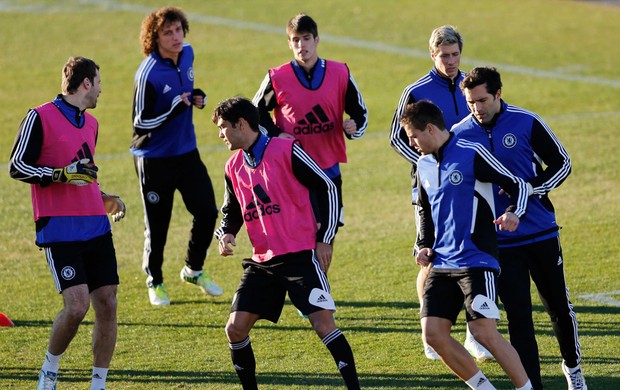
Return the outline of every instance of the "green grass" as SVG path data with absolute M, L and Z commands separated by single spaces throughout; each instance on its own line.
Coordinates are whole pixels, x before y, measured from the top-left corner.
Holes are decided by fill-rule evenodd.
M 620 53 L 620 7 L 565 1 L 369 1 L 361 0 L 291 2 L 246 0 L 222 1 L 167 1 L 182 6 L 191 17 L 189 40 L 196 50 L 196 84 L 210 95 L 206 110 L 195 115 L 201 153 L 210 171 L 219 204 L 223 197 L 223 164 L 229 155 L 209 118 L 215 103 L 231 95 L 253 96 L 268 68 L 291 59 L 284 32 L 285 21 L 299 11 L 306 11 L 319 22 L 321 56 L 349 63 L 370 111 L 370 127 L 362 140 L 348 143 L 350 160 L 343 170 L 347 226 L 339 234 L 329 280 L 338 306 L 337 321 L 353 347 L 363 387 L 377 389 L 466 388 L 443 364 L 426 360 L 422 355 L 417 300 L 414 290 L 417 269 L 410 255 L 415 228 L 409 198 L 409 166 L 389 148 L 388 128 L 402 88 L 430 70 L 430 57 L 408 53 L 411 48 L 425 54 L 431 29 L 446 23 L 455 24 L 465 36 L 462 70 L 478 64 L 496 64 L 503 77 L 505 100 L 540 113 L 563 141 L 573 159 L 573 175 L 552 194 L 562 232 L 567 280 L 579 319 L 584 371 L 591 389 L 620 389 L 620 307 L 581 299 L 580 295 L 620 291 L 620 242 L 617 236 L 620 214 L 617 123 L 620 119 L 620 75 L 617 64 Z M 113 227 L 119 263 L 119 337 L 108 381 L 110 389 L 239 389 L 231 364 L 224 329 L 232 296 L 241 274 L 240 259 L 251 251 L 245 233 L 239 235 L 236 257 L 223 259 L 212 250 L 205 265 L 225 291 L 221 298 L 209 298 L 178 280 L 191 218 L 177 197 L 167 248 L 164 275 L 173 304 L 166 309 L 149 306 L 142 270 L 143 217 L 137 182 L 128 147 L 131 137 L 131 106 L 133 75 L 141 59 L 138 39 L 139 25 L 146 11 L 164 3 L 145 0 L 88 1 L 12 0 L 0 2 L 0 46 L 4 52 L 0 58 L 0 149 L 6 165 L 17 129 L 27 109 L 52 99 L 59 91 L 61 65 L 71 54 L 92 57 L 102 66 L 103 91 L 94 114 L 100 121 L 98 156 L 102 189 L 122 196 L 128 207 L 127 218 Z M 0 255 L 0 311 L 12 317 L 17 327 L 0 329 L 0 388 L 19 389 L 33 388 L 47 345 L 51 324 L 61 307 L 42 253 L 33 245 L 34 231 L 28 186 L 10 179 L 0 174 Z M 260 321 L 252 333 L 261 389 L 332 389 L 342 386 L 332 359 L 308 325 L 288 303 L 278 325 Z M 87 389 L 92 362 L 90 347 L 93 316 L 91 312 L 62 359 L 60 389 Z M 547 389 L 565 389 L 558 348 L 546 314 L 533 290 L 543 378 Z M 499 388 L 513 388 L 496 363 L 483 363 L 483 369 Z M 271 30 L 236 24 L 215 25 L 208 17 L 271 26 Z M 457 338 L 464 339 L 463 320 L 453 328 Z M 346 37 L 363 43 L 356 46 L 335 40 Z M 368 42 L 402 50 L 381 51 Z M 506 334 L 505 320 L 499 329 Z

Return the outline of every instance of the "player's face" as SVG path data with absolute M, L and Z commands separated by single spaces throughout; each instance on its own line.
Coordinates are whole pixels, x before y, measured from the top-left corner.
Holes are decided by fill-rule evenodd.
M 183 48 L 183 44 L 185 35 L 181 21 L 166 22 L 157 32 L 157 43 L 159 54 L 164 58 L 172 59 L 176 61 Z
M 301 33 L 290 33 L 288 43 L 289 47 L 293 52 L 295 60 L 300 64 L 313 63 L 318 59 L 317 48 L 319 41 L 319 37 L 314 37 L 310 32 L 305 32 Z
M 242 148 L 245 143 L 238 123 L 234 125 L 229 121 L 219 118 L 217 124 L 219 131 L 219 138 L 223 139 L 229 150 L 236 150 Z
M 97 70 L 96 75 L 92 83 L 87 79 L 84 80 L 85 84 L 87 82 L 89 86 L 90 86 L 85 98 L 86 100 L 86 108 L 95 108 L 97 104 L 98 98 L 101 92 L 101 78 L 99 70 Z
M 469 108 L 472 113 L 480 123 L 485 124 L 490 123 L 501 108 L 501 90 L 498 90 L 494 96 L 487 91 L 486 84 L 479 85 L 471 89 L 464 89 L 464 94 Z
M 461 57 L 461 51 L 458 44 L 445 45 L 440 45 L 435 52 L 431 56 L 434 62 L 435 67 L 442 75 L 452 79 L 456 78 L 459 72 L 460 61 Z
M 407 124 L 403 127 L 406 133 L 409 141 L 409 145 L 414 148 L 420 153 L 424 154 L 428 154 L 433 152 L 433 146 L 429 131 L 425 131 L 415 128 L 412 124 Z

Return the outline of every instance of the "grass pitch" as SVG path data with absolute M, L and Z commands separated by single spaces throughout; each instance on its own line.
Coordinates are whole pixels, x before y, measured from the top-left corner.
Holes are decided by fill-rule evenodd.
M 206 110 L 195 114 L 200 149 L 215 186 L 218 204 L 223 200 L 223 163 L 231 153 L 223 146 L 209 117 L 216 102 L 233 95 L 253 96 L 268 68 L 291 60 L 284 30 L 286 20 L 302 10 L 319 22 L 320 56 L 348 63 L 369 107 L 370 125 L 364 138 L 348 143 L 350 160 L 343 170 L 347 226 L 339 234 L 330 280 L 338 308 L 337 321 L 353 347 L 363 388 L 376 389 L 466 388 L 443 364 L 426 360 L 422 353 L 415 282 L 417 269 L 410 255 L 414 233 L 408 164 L 390 149 L 387 132 L 402 88 L 428 72 L 432 64 L 426 49 L 431 29 L 444 24 L 455 24 L 466 38 L 461 69 L 490 63 L 502 73 L 505 101 L 538 112 L 554 130 L 573 157 L 573 175 L 552 194 L 562 232 L 567 281 L 578 317 L 586 378 L 591 389 L 620 389 L 620 288 L 618 218 L 620 214 L 617 123 L 620 119 L 620 49 L 615 40 L 620 34 L 620 7 L 569 1 L 380 1 L 296 2 L 245 0 L 229 1 L 71 0 L 0 0 L 0 46 L 4 52 L 0 58 L 0 143 L 5 169 L 17 128 L 27 109 L 52 99 L 59 92 L 60 69 L 70 55 L 84 55 L 100 63 L 103 82 L 99 106 L 92 112 L 100 121 L 98 160 L 102 190 L 121 195 L 129 208 L 126 219 L 112 227 L 119 261 L 119 338 L 108 381 L 110 389 L 239 389 L 223 329 L 234 290 L 241 274 L 240 259 L 251 251 L 244 231 L 240 234 L 235 258 L 220 258 L 214 249 L 207 259 L 206 268 L 226 291 L 221 298 L 209 298 L 178 280 L 191 218 L 177 197 L 163 268 L 172 303 L 167 309 L 149 306 L 141 265 L 143 233 L 143 216 L 137 181 L 128 148 L 131 137 L 132 78 L 141 58 L 138 38 L 140 22 L 149 10 L 165 4 L 181 5 L 191 19 L 188 41 L 194 45 L 196 85 L 209 94 Z M 42 254 L 36 249 L 28 185 L 11 180 L 0 174 L 0 214 L 4 218 L 0 236 L 0 310 L 15 322 L 15 328 L 0 328 L 0 388 L 19 389 L 33 388 L 47 345 L 51 323 L 61 306 Z M 260 321 L 252 333 L 260 386 L 266 389 L 334 389 L 343 385 L 330 356 L 305 320 L 288 304 L 278 325 Z M 61 362 L 59 389 L 86 389 L 91 368 L 90 338 L 93 317 L 91 312 Z M 533 289 L 543 377 L 547 389 L 565 389 L 558 348 L 547 317 Z M 513 388 L 496 363 L 483 363 L 482 368 L 498 388 Z M 463 319 L 453 328 L 457 338 L 464 339 Z M 498 324 L 505 335 L 506 321 Z

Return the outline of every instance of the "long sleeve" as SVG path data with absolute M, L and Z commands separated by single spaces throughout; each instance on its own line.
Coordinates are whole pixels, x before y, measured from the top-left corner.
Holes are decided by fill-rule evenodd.
M 539 160 L 537 167 L 538 175 L 529 181 L 534 190 L 534 194 L 541 195 L 546 195 L 548 192 L 557 187 L 568 177 L 572 169 L 572 163 L 569 154 L 549 127 L 537 116 L 532 127 L 531 140 L 532 149 L 536 155 L 547 168 L 543 168 Z
M 244 221 L 240 205 L 232 187 L 232 183 L 229 177 L 225 175 L 225 186 L 224 201 L 221 210 L 223 216 L 219 227 L 215 232 L 215 237 L 219 240 L 224 234 L 229 233 L 236 236 L 243 225 Z
M 510 205 L 505 212 L 512 212 L 517 215 L 520 219 L 525 216 L 527 205 L 527 201 L 529 194 L 527 183 L 522 179 L 514 175 L 492 155 L 490 151 L 479 144 L 464 140 L 459 140 L 458 145 L 475 149 L 477 152 L 474 159 L 474 168 L 476 179 L 482 182 L 488 182 L 496 184 L 502 188 L 510 198 Z
M 413 148 L 409 144 L 409 142 L 405 132 L 400 123 L 400 119 L 406 109 L 408 104 L 413 103 L 414 99 L 411 93 L 411 85 L 403 91 L 394 114 L 390 130 L 390 144 L 394 150 L 412 164 L 417 164 L 420 154 Z
M 29 110 L 26 116 L 21 123 L 12 151 L 10 158 L 9 174 L 11 178 L 32 184 L 40 184 L 44 186 L 49 185 L 52 180 L 52 175 L 54 167 L 49 167 L 37 165 L 36 163 L 40 156 L 43 139 L 43 132 L 41 119 L 35 110 Z
M 276 98 L 269 73 L 267 73 L 253 99 L 253 104 L 259 109 L 259 124 L 267 131 L 267 135 L 271 137 L 276 137 L 282 132 L 275 124 L 271 116 L 271 113 L 277 105 Z
M 346 135 L 348 138 L 353 140 L 361 137 L 364 133 L 368 125 L 368 111 L 360 91 L 351 73 L 349 71 L 349 79 L 345 99 L 345 112 L 349 117 L 355 121 L 357 128 L 356 132 L 351 135 Z
M 418 219 L 420 224 L 417 229 L 418 233 L 417 241 L 415 246 L 418 250 L 424 248 L 432 248 L 435 240 L 434 226 L 432 218 L 431 209 L 427 193 L 423 186 L 421 185 L 419 180 L 417 180 L 418 194 L 418 206 L 417 211 L 420 218 Z
M 336 186 L 325 174 L 316 163 L 298 144 L 293 146 L 292 163 L 293 172 L 296 178 L 316 196 L 318 208 L 318 222 L 320 222 L 320 228 L 317 234 L 317 242 L 321 242 L 331 244 L 335 236 L 338 222 L 338 202 Z
M 172 101 L 171 106 L 162 111 L 158 112 L 155 110 L 158 94 L 153 85 L 143 78 L 139 78 L 134 87 L 133 110 L 133 126 L 135 134 L 142 136 L 162 128 L 166 123 L 186 110 L 190 108 L 182 100 L 180 95 L 176 96 Z

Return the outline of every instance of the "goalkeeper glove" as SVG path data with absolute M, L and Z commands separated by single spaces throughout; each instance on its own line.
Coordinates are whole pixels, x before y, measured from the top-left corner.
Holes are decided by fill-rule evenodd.
M 82 159 L 71 164 L 63 168 L 58 168 L 53 170 L 52 177 L 53 182 L 65 183 L 80 186 L 91 184 L 97 177 L 98 168 L 93 164 L 89 164 L 90 160 L 88 159 Z

